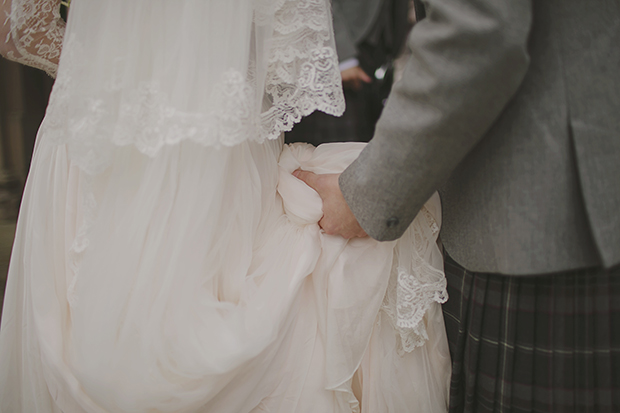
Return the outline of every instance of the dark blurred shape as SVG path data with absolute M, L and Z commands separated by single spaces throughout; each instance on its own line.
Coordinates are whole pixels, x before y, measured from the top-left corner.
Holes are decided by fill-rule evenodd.
M 334 27 L 340 63 L 356 59 L 359 67 L 371 78 L 370 83 L 362 83 L 360 88 L 344 86 L 345 99 L 347 107 L 343 116 L 339 118 L 319 112 L 314 113 L 305 118 L 286 135 L 286 142 L 307 142 L 317 145 L 327 142 L 360 141 L 369 141 L 374 133 L 374 128 L 383 108 L 383 104 L 390 92 L 393 80 L 393 62 L 402 50 L 411 24 L 409 20 L 410 0 L 333 0 Z
M 412 0 L 415 16 L 415 20 L 418 21 L 422 20 L 426 17 L 426 13 L 425 8 L 421 0 Z
M 54 81 L 42 71 L 28 67 L 0 58 L 0 219 L 4 220 L 16 218 L 22 193 L 29 167 L 37 131 L 44 115 L 52 86 Z
M 358 65 L 371 79 L 371 83 L 362 83 L 360 88 L 344 87 L 347 108 L 344 114 L 339 118 L 320 112 L 316 112 L 305 118 L 286 135 L 286 142 L 307 142 L 317 145 L 327 142 L 369 141 L 373 137 L 375 125 L 383 109 L 383 104 L 390 92 L 394 76 L 393 61 L 402 51 L 410 26 L 409 17 L 410 0 L 368 0 L 362 1 L 334 0 L 334 27 L 338 52 L 341 63 L 352 58 L 357 59 Z M 352 42 L 352 46 L 345 43 Z
M 69 9 L 71 1 L 72 0 L 68 0 L 66 1 L 62 1 L 60 10 L 61 16 L 65 21 L 66 22 L 68 18 Z

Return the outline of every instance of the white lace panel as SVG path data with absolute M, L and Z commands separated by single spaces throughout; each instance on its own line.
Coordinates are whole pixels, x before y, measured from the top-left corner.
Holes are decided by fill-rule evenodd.
M 261 141 L 277 138 L 305 116 L 317 109 L 338 116 L 345 110 L 332 30 L 329 0 L 185 0 L 174 4 L 161 0 L 106 0 L 82 0 L 73 3 L 60 68 L 42 131 L 46 137 L 59 144 L 67 144 L 71 158 L 79 167 L 90 173 L 97 173 L 106 168 L 116 147 L 130 145 L 149 156 L 156 156 L 161 148 L 188 139 L 206 146 L 232 146 L 248 140 Z
M 272 102 L 272 107 L 262 114 L 262 136 L 273 139 L 283 131 L 288 131 L 305 116 L 317 109 L 332 115 L 339 116 L 344 112 L 344 99 L 342 95 L 341 81 L 334 41 L 328 2 L 321 0 L 304 0 L 300 1 L 284 1 L 275 14 L 273 45 L 269 59 L 265 90 Z
M 441 223 L 441 208 L 438 194 L 434 194 L 432 198 L 427 202 L 404 235 L 398 242 L 395 251 L 395 258 L 393 267 L 382 309 L 389 317 L 394 327 L 401 337 L 401 346 L 400 351 L 409 352 L 422 345 L 428 340 L 424 318 L 429 308 L 436 303 L 445 303 L 448 297 L 446 290 L 447 284 L 443 270 L 443 262 L 440 250 L 437 245 L 437 240 Z
M 65 29 L 65 24 L 60 15 L 60 0 L 2 0 L 0 7 L 0 16 L 2 24 L 0 43 L 0 51 L 2 55 L 17 62 L 44 70 L 51 76 L 55 78 L 61 53 Z

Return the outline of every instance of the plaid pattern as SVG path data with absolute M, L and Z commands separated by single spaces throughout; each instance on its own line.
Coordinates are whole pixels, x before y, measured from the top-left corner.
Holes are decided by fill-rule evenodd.
M 610 270 L 594 269 L 573 271 L 551 275 L 520 277 L 468 272 L 447 256 L 445 266 L 450 298 L 443 308 L 453 365 L 450 401 L 450 412 L 554 412 L 620 412 L 620 266 Z

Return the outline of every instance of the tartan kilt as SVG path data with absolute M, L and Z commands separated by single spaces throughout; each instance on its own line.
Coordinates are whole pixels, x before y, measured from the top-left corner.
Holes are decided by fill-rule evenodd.
M 449 299 L 443 308 L 453 367 L 450 395 L 450 412 L 620 412 L 620 266 L 610 269 L 587 269 L 540 276 L 510 276 L 469 272 L 447 256 L 445 262 Z

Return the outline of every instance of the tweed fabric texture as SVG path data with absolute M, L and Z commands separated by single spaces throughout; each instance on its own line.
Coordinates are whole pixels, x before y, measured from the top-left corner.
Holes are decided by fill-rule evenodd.
M 594 0 L 585 7 L 579 0 L 426 0 L 426 18 L 414 26 L 408 41 L 412 54 L 401 80 L 395 83 L 370 144 L 340 177 L 340 186 L 347 203 L 366 232 L 377 240 L 397 240 L 433 192 L 440 190 L 443 212 L 442 241 L 455 259 L 471 271 L 518 275 L 551 273 L 589 267 L 613 267 L 620 264 L 620 122 L 620 70 L 620 48 L 620 3 L 616 0 Z

